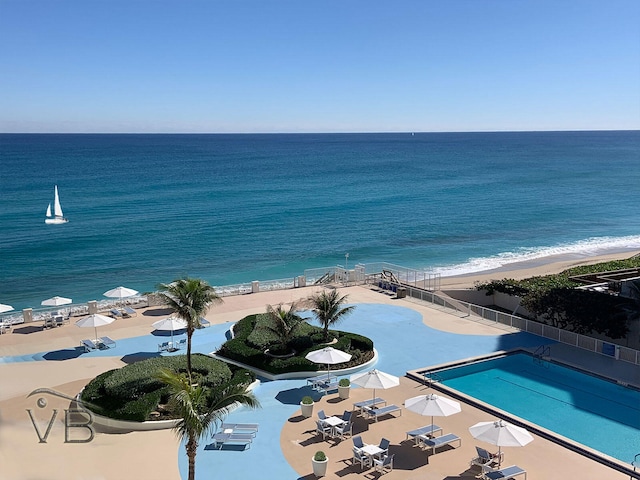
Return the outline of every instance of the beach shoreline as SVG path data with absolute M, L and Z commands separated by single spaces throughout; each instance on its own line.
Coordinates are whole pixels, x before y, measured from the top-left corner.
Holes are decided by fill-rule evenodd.
M 520 262 L 516 262 L 494 269 L 473 273 L 441 277 L 441 289 L 457 289 L 474 288 L 475 284 L 494 280 L 498 280 L 507 278 L 519 280 L 535 276 L 541 276 L 561 273 L 563 271 L 578 266 L 589 265 L 617 260 L 624 260 L 640 254 L 639 250 L 627 250 L 589 256 L 583 255 L 570 255 L 564 254 L 548 256 Z

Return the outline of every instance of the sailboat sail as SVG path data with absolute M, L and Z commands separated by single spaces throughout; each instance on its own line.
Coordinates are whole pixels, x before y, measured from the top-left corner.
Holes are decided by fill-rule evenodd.
M 50 224 L 60 224 L 69 222 L 63 215 L 63 213 L 59 199 L 57 184 L 54 188 L 54 201 L 53 216 L 51 210 L 51 204 L 48 205 L 46 214 L 45 223 Z
M 54 188 L 54 215 L 57 217 L 63 217 L 63 213 L 59 199 L 57 184 Z

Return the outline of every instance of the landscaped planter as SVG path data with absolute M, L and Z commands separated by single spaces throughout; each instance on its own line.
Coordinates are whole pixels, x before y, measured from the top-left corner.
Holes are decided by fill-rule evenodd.
M 316 458 L 320 452 L 317 452 L 312 458 L 312 462 L 313 474 L 317 477 L 323 477 L 326 475 L 328 464 L 328 458 L 323 453 L 324 460 L 316 460 Z

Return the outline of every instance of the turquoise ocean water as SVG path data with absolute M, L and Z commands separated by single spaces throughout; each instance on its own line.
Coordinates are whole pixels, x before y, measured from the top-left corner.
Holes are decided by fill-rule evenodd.
M 305 269 L 343 264 L 348 252 L 350 264 L 383 261 L 449 275 L 497 268 L 510 263 L 555 255 L 574 257 L 640 248 L 640 132 L 606 132 L 217 135 L 0 135 L 0 262 L 2 274 L 0 301 L 18 308 L 37 307 L 41 300 L 56 295 L 71 297 L 77 302 L 103 298 L 103 291 L 121 284 L 145 292 L 183 275 L 199 276 L 218 286 L 261 280 L 288 278 L 303 274 Z M 46 205 L 52 201 L 54 184 L 58 184 L 67 225 L 44 225 Z

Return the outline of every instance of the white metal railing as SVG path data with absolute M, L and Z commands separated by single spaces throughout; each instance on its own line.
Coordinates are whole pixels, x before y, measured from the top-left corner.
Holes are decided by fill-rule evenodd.
M 440 296 L 435 293 L 413 288 L 407 286 L 407 297 L 430 303 L 452 310 L 454 314 L 465 314 L 470 320 L 488 320 L 497 325 L 503 325 L 540 336 L 607 356 L 612 356 L 604 352 L 605 346 L 613 344 L 608 342 L 584 335 L 560 329 L 556 327 L 527 319 L 463 301 L 448 299 Z M 615 358 L 640 366 L 640 351 L 619 345 L 614 345 Z

